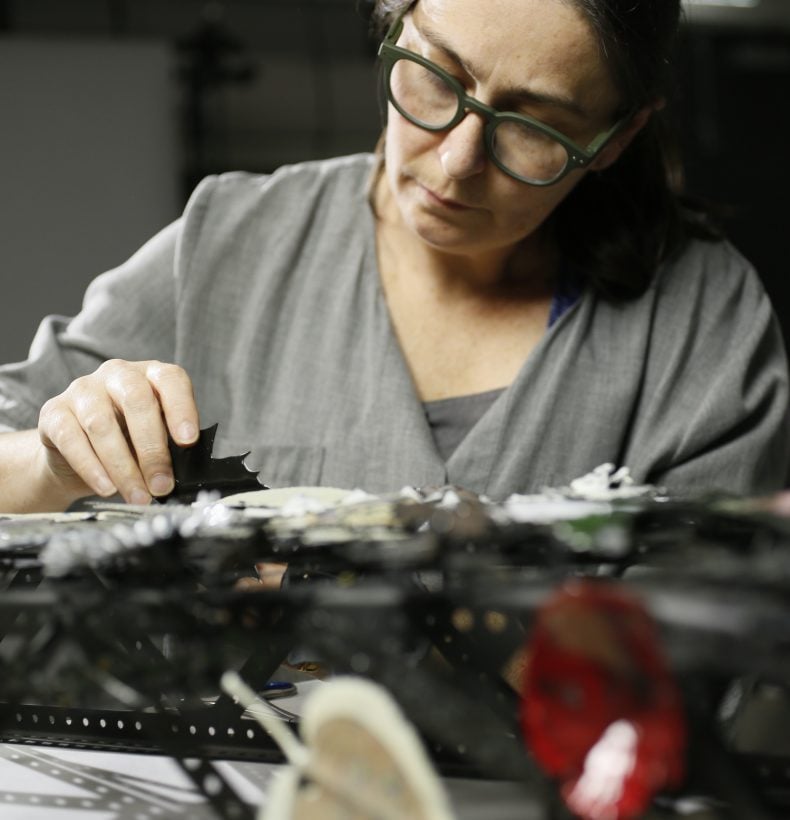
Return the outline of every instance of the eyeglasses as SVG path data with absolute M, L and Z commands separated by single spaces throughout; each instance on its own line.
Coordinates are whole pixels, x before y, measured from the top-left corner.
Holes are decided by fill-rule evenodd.
M 484 141 L 488 156 L 497 167 L 511 177 L 534 186 L 548 186 L 559 181 L 575 168 L 585 168 L 621 129 L 631 116 L 626 116 L 609 129 L 600 134 L 584 149 L 557 130 L 527 115 L 499 111 L 468 95 L 458 80 L 433 62 L 396 44 L 403 30 L 403 19 L 408 9 L 396 18 L 380 46 L 378 53 L 383 65 L 388 99 L 399 113 L 412 123 L 429 131 L 445 131 L 454 128 L 471 110 L 485 119 Z

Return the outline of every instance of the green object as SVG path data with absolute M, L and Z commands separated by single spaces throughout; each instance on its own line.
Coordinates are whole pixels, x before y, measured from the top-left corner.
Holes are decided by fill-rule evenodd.
M 513 178 L 532 185 L 545 186 L 556 183 L 574 169 L 588 166 L 631 118 L 630 113 L 596 137 L 584 148 L 557 130 L 529 116 L 512 112 L 501 112 L 468 95 L 459 81 L 435 63 L 396 44 L 403 30 L 403 18 L 408 8 L 393 23 L 379 48 L 379 56 L 382 61 L 388 98 L 401 115 L 414 124 L 430 131 L 445 131 L 453 128 L 472 110 L 486 120 L 484 141 L 488 156 L 499 169 Z

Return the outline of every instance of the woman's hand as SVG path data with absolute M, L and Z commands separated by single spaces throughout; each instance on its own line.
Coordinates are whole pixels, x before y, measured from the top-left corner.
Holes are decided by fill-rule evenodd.
M 61 394 L 49 400 L 42 408 L 39 419 L 38 432 L 45 449 L 47 466 L 64 491 L 75 499 L 90 494 L 109 496 L 119 492 L 128 503 L 147 504 L 153 496 L 165 495 L 173 489 L 174 479 L 168 447 L 168 431 L 177 444 L 184 446 L 196 442 L 199 431 L 199 419 L 190 378 L 181 367 L 156 361 L 131 362 L 120 360 L 108 360 L 92 374 L 78 378 Z
M 283 577 L 287 569 L 287 564 L 277 563 L 268 563 L 260 562 L 255 564 L 257 578 L 249 577 L 240 578 L 235 584 L 235 589 L 247 592 L 254 591 L 252 592 L 274 589 L 280 589 L 282 585 Z

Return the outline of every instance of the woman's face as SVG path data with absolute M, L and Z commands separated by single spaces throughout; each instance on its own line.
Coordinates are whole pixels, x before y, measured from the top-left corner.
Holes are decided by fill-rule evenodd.
M 618 101 L 614 85 L 599 52 L 597 41 L 585 18 L 565 0 L 421 0 L 406 17 L 398 45 L 431 59 L 461 81 L 468 94 L 495 108 L 528 114 L 561 131 L 582 146 L 611 126 Z M 450 253 L 471 254 L 509 248 L 536 230 L 585 173 L 576 170 L 556 184 L 541 189 L 508 177 L 488 159 L 483 142 L 484 120 L 472 112 L 449 132 L 429 132 L 407 121 L 390 105 L 385 150 L 386 179 L 400 219 L 427 244 Z

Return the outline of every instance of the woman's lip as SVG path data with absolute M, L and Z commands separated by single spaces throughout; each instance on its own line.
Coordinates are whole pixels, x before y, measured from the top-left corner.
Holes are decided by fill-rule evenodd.
M 459 210 L 467 210 L 471 209 L 471 206 L 449 199 L 442 197 L 426 186 L 418 182 L 419 187 L 427 194 L 430 199 L 450 209 Z

